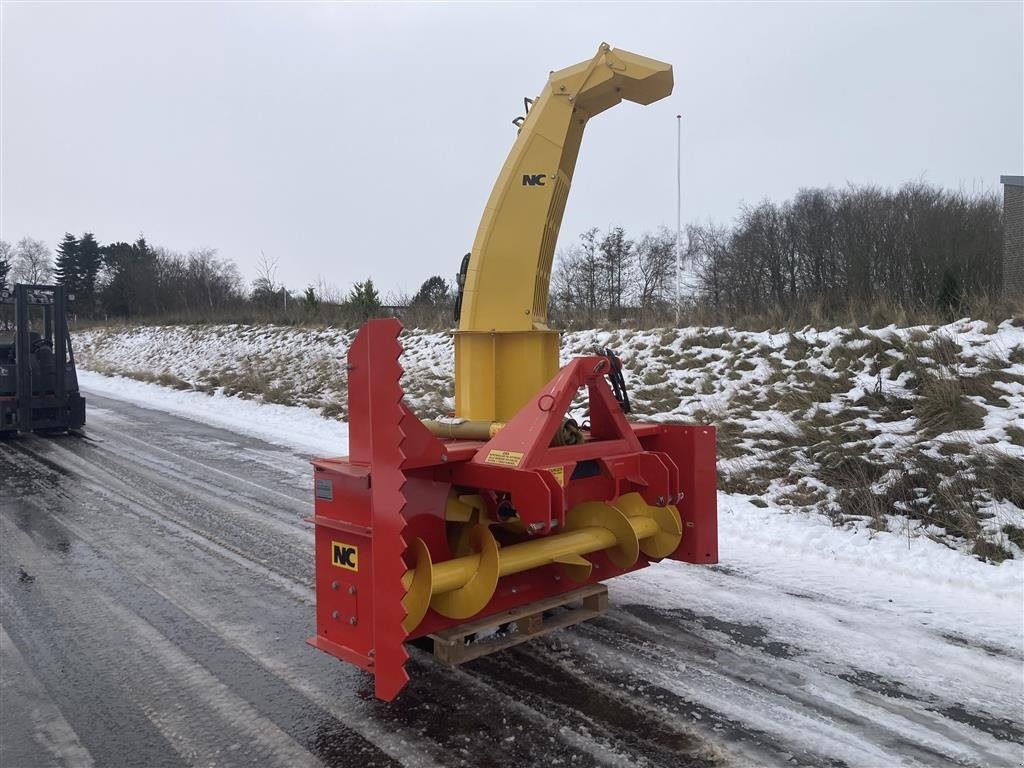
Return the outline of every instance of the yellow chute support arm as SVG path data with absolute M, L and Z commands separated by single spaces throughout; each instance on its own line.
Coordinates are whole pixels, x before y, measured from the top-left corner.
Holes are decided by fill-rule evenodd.
M 464 285 L 459 328 L 455 340 L 456 415 L 464 419 L 506 422 L 558 372 L 559 335 L 547 327 L 547 308 L 553 255 L 586 121 L 625 100 L 646 105 L 668 96 L 674 87 L 671 65 L 602 44 L 593 59 L 550 74 L 547 85 L 530 109 L 492 191 L 474 241 Z

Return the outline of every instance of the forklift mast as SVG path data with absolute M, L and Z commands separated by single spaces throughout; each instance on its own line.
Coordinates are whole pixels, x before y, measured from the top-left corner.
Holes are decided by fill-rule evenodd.
M 79 392 L 67 318 L 68 294 L 63 286 L 17 284 L 12 291 L 0 291 L 0 305 L 14 305 L 14 343 L 0 345 L 0 433 L 40 430 L 66 430 L 79 428 L 85 424 L 85 402 Z

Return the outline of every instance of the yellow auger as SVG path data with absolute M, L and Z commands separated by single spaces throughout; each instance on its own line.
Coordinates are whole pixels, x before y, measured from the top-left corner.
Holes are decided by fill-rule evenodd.
M 416 538 L 409 547 L 416 564 L 402 576 L 406 592 L 403 602 L 407 615 L 402 624 L 407 633 L 419 626 L 429 607 L 446 618 L 465 619 L 478 613 L 488 604 L 495 592 L 499 578 L 551 564 L 558 564 L 569 578 L 580 583 L 590 578 L 593 564 L 582 556 L 603 550 L 617 567 L 627 569 L 634 565 L 641 552 L 653 559 L 663 558 L 675 551 L 681 539 L 682 529 L 679 513 L 674 506 L 656 507 L 648 505 L 636 492 L 621 496 L 613 502 L 584 502 L 567 511 L 564 532 L 501 547 L 487 525 L 475 525 L 470 534 L 470 544 L 475 553 L 433 564 L 426 543 Z

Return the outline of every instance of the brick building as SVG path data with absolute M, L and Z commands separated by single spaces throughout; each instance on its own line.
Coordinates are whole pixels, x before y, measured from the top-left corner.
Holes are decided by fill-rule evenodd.
M 1000 179 L 1003 187 L 1004 237 L 1003 270 L 1003 285 L 1005 296 L 1024 296 L 1024 176 L 1004 176 Z

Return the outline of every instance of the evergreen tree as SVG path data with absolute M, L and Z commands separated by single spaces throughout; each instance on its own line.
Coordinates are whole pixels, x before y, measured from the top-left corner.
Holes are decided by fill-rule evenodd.
M 78 242 L 78 272 L 79 284 L 78 288 L 80 295 L 77 305 L 80 311 L 92 314 L 95 308 L 97 293 L 96 282 L 103 260 L 102 249 L 92 233 L 86 232 Z
M 103 257 L 109 273 L 109 279 L 103 291 L 103 303 L 108 312 L 126 317 L 157 313 L 159 309 L 156 293 L 156 254 L 148 245 L 142 236 L 132 245 L 122 242 L 110 244 L 102 249 Z
M 103 247 L 102 254 L 108 277 L 101 296 L 104 309 L 111 314 L 127 316 L 131 309 L 130 304 L 131 300 L 128 276 L 132 261 L 132 246 L 126 242 L 114 242 Z
M 442 304 L 449 298 L 450 290 L 447 282 L 441 276 L 434 276 L 427 279 L 421 286 L 410 302 L 413 305 L 422 305 L 437 306 Z
M 56 283 L 64 286 L 68 293 L 76 295 L 80 286 L 79 242 L 72 234 L 66 233 L 57 248 L 57 255 L 54 273 L 54 278 Z
M 355 284 L 350 293 L 348 302 L 360 319 L 365 320 L 380 313 L 381 305 L 379 295 L 374 286 L 372 280 L 368 278 L 365 282 Z
M 310 312 L 314 312 L 320 307 L 320 300 L 316 293 L 314 286 L 308 286 L 303 297 L 303 302 L 307 311 Z

